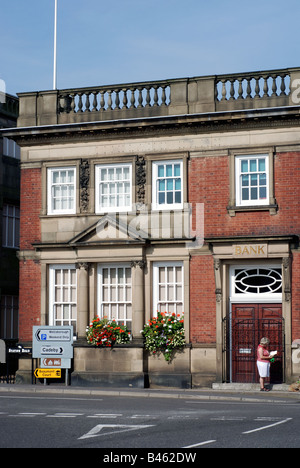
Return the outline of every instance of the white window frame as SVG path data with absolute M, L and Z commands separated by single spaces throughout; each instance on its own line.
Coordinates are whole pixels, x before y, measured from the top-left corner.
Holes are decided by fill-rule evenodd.
M 132 210 L 132 191 L 133 187 L 132 178 L 132 163 L 117 163 L 113 164 L 97 164 L 95 167 L 95 212 L 98 214 L 112 212 L 127 212 Z M 100 200 L 103 185 L 110 186 L 116 188 L 116 185 L 121 182 L 122 183 L 129 183 L 129 203 L 117 204 L 117 203 L 113 206 L 103 206 Z M 101 179 L 101 170 L 109 170 L 114 169 L 114 173 L 118 169 L 122 169 L 127 168 L 129 169 L 129 175 L 128 179 L 118 181 L 117 177 L 111 180 L 103 181 Z M 117 191 L 113 194 L 117 197 Z
M 183 198 L 184 194 L 183 187 L 183 159 L 176 159 L 172 160 L 152 161 L 152 210 L 166 210 L 183 209 Z M 180 177 L 173 176 L 169 178 L 173 180 L 180 179 L 180 190 L 172 190 L 173 193 L 180 191 L 181 195 L 181 201 L 177 203 L 173 202 L 168 204 L 165 199 L 165 203 L 159 203 L 159 182 L 160 178 L 158 174 L 158 167 L 162 165 L 166 166 L 168 165 L 172 165 L 174 169 L 174 165 L 180 165 Z M 168 177 L 165 175 L 162 179 L 168 180 Z M 167 189 L 165 187 L 165 193 L 167 193 Z
M 269 205 L 270 201 L 269 193 L 270 191 L 270 187 L 269 182 L 270 178 L 269 169 L 269 154 L 243 154 L 235 157 L 235 171 L 236 199 L 236 206 L 254 206 Z M 241 166 L 242 160 L 249 160 L 247 161 L 256 160 L 262 160 L 262 158 L 265 162 L 265 171 L 263 171 L 266 175 L 266 198 L 262 199 L 251 199 L 251 194 L 249 200 L 242 200 L 242 180 Z M 252 174 L 259 174 L 259 172 L 256 172 Z M 249 189 L 251 193 L 251 186 Z
M 173 262 L 153 262 L 153 312 L 152 310 L 153 317 L 156 317 L 158 312 L 170 312 L 169 306 L 172 304 L 175 304 L 175 310 L 171 312 L 180 313 L 184 313 L 184 297 L 185 293 L 184 288 L 184 261 L 175 261 Z M 173 271 L 177 267 L 181 267 L 182 274 L 181 285 L 181 289 L 182 291 L 181 296 L 181 300 L 176 297 L 172 300 L 159 301 L 159 289 L 160 285 L 159 278 L 159 269 L 163 268 L 167 269 L 169 267 L 173 267 Z M 176 284 L 180 284 L 175 281 L 169 284 L 166 280 L 165 283 L 161 283 L 167 285 L 172 284 L 174 288 L 174 291 L 176 291 Z M 160 309 L 159 305 L 160 303 L 164 305 L 162 310 L 158 310 Z M 181 306 L 181 311 L 178 311 L 178 306 Z
M 75 214 L 76 212 L 76 166 L 63 166 L 59 167 L 47 167 L 47 203 L 48 207 L 47 212 L 49 215 L 70 214 Z M 74 171 L 74 178 L 72 183 L 66 182 L 65 184 L 61 183 L 57 185 L 59 185 L 68 187 L 73 185 L 73 205 L 71 208 L 59 209 L 55 209 L 53 205 L 53 189 L 55 185 L 53 182 L 53 173 L 58 172 L 69 171 Z
M 98 305 L 97 309 L 98 311 L 97 315 L 101 318 L 105 316 L 110 320 L 115 319 L 115 321 L 121 324 L 125 324 L 130 330 L 132 327 L 132 322 L 133 318 L 132 313 L 132 274 L 131 267 L 130 263 L 107 263 L 103 264 L 98 264 L 97 279 Z M 118 300 L 120 293 L 118 287 L 123 287 L 123 300 L 108 301 L 104 301 L 103 292 L 103 270 L 109 269 L 109 276 L 110 280 L 108 284 L 108 289 L 109 299 L 111 299 L 111 288 L 113 283 L 111 281 L 111 269 L 123 269 L 124 272 L 126 269 L 130 269 L 130 300 L 125 300 L 125 292 L 126 286 L 124 281 L 121 285 L 119 283 L 115 283 L 116 287 L 116 295 Z M 120 317 L 119 311 L 120 306 L 124 306 L 124 317 Z M 103 309 L 103 305 L 107 305 L 109 310 L 107 315 Z M 114 305 L 117 314 L 113 314 L 112 309 Z M 131 312 L 126 310 L 130 307 Z
M 251 293 L 243 292 L 237 293 L 235 290 L 235 269 L 243 270 L 247 270 L 262 269 L 267 270 L 282 269 L 281 264 L 270 264 L 256 264 L 248 265 L 250 264 L 232 265 L 230 268 L 230 301 L 233 303 L 251 303 L 255 302 L 270 303 L 282 303 L 282 292 L 276 293 L 277 292 Z
M 54 264 L 49 266 L 49 325 L 53 326 L 57 325 L 58 326 L 73 326 L 74 334 L 75 336 L 76 332 L 78 315 L 77 317 L 77 273 L 75 264 Z M 60 287 L 64 286 L 63 287 L 68 290 L 68 301 L 63 301 L 62 291 L 61 294 L 61 300 L 56 302 L 55 297 L 56 288 L 55 281 L 55 273 L 59 270 L 68 270 L 68 275 L 69 281 L 71 269 L 75 271 L 75 283 L 69 282 L 65 285 L 61 283 Z M 56 305 L 68 306 L 68 310 L 69 318 L 57 318 L 55 309 Z M 71 288 L 75 289 L 75 300 L 71 301 Z M 72 307 L 76 309 L 75 312 L 76 318 L 71 318 L 71 311 Z
M 20 208 L 15 205 L 5 204 L 3 205 L 2 228 L 2 246 L 8 248 L 19 249 L 20 239 Z

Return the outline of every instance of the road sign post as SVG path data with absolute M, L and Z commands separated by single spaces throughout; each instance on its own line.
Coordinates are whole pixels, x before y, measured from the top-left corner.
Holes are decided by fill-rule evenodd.
M 66 377 L 65 380 L 66 386 L 68 383 L 68 369 L 71 368 L 71 360 L 73 357 L 73 326 L 34 326 L 33 329 L 32 352 L 32 357 L 35 358 L 40 359 L 40 365 L 42 369 L 38 370 L 44 370 L 46 375 L 48 371 L 53 371 L 52 367 L 58 368 L 57 367 L 66 369 L 65 373 Z M 44 379 L 53 377 L 39 377 Z M 41 373 L 38 375 L 42 375 L 42 371 Z
M 5 341 L 1 339 L 0 342 L 0 363 L 6 363 L 6 346 Z

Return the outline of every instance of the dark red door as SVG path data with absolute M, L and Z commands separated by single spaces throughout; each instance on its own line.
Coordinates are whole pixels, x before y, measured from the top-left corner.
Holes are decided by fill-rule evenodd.
M 271 366 L 271 383 L 278 383 L 283 381 L 283 329 L 282 308 L 281 304 L 233 304 L 230 331 L 231 376 L 232 382 L 244 382 L 251 383 L 258 382 L 258 376 L 256 362 L 256 350 L 261 338 L 266 335 L 270 340 L 269 350 L 277 350 L 278 354 L 274 362 Z

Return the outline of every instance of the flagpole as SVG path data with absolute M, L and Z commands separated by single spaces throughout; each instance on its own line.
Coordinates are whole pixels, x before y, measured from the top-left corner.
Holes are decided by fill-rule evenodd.
M 57 0 L 55 0 L 55 4 L 54 21 L 54 56 L 53 75 L 53 89 L 54 91 L 57 87 L 57 72 L 56 68 L 57 54 L 57 12 Z

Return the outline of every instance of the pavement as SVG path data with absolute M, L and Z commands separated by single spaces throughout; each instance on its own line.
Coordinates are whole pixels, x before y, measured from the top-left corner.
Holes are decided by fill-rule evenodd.
M 297 400 L 300 404 L 300 392 L 288 392 L 289 385 L 273 385 L 270 392 L 259 392 L 259 384 L 213 384 L 212 388 L 179 389 L 175 388 L 146 388 L 148 389 L 140 388 L 87 387 L 65 386 L 61 384 L 51 384 L 47 385 L 39 384 L 32 385 L 20 384 L 10 384 L 0 383 L 0 393 L 21 394 L 31 393 L 49 395 L 59 395 L 70 396 L 79 395 L 87 397 L 104 396 L 151 398 L 174 398 L 218 401 L 216 400 L 232 401 L 265 402 L 281 403 L 285 401 Z

